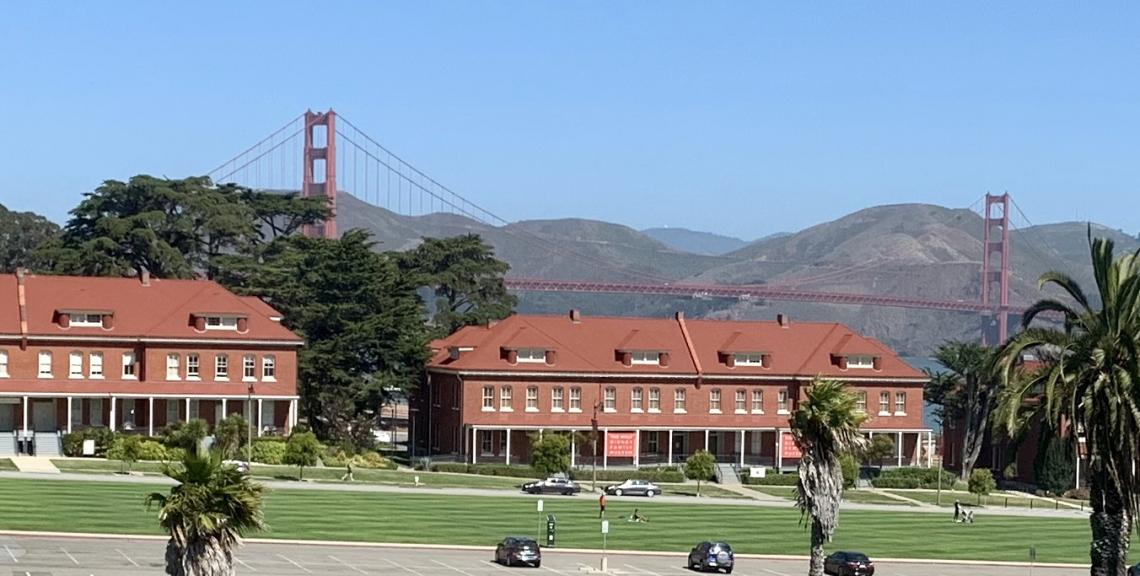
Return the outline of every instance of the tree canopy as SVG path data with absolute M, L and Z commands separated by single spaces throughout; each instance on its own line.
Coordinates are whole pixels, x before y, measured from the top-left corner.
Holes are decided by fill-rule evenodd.
M 924 397 L 928 403 L 936 406 L 935 415 L 942 422 L 952 421 L 959 422 L 964 429 L 964 439 L 962 447 L 960 479 L 966 480 L 974 466 L 983 446 L 993 410 L 1001 388 L 1001 383 L 996 370 L 996 354 L 994 350 L 972 342 L 949 342 L 936 349 L 935 357 L 945 370 L 927 372 L 930 378 L 924 389 Z
M 402 269 L 414 276 L 416 284 L 430 289 L 434 295 L 432 323 L 438 336 L 449 334 L 463 326 L 480 324 L 504 318 L 511 314 L 518 300 L 507 291 L 502 278 L 509 268 L 508 264 L 495 258 L 493 249 L 482 241 L 478 235 L 468 234 L 449 238 L 424 238 L 422 244 L 401 256 L 400 261 Z
M 43 217 L 31 212 L 14 212 L 0 205 L 0 273 L 10 273 L 21 267 L 32 268 L 36 267 L 35 251 L 42 245 L 54 239 L 60 232 L 59 226 Z

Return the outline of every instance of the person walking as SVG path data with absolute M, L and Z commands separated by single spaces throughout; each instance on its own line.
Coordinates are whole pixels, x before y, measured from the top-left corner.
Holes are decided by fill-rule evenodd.
M 342 481 L 350 482 L 354 481 L 352 466 L 350 461 L 346 463 L 346 473 L 342 477 Z
M 604 518 L 606 506 L 606 496 L 603 492 L 599 498 L 598 502 L 599 508 L 599 519 Z
M 954 505 L 954 522 L 957 523 L 962 519 L 962 510 L 961 506 L 960 501 L 956 499 Z

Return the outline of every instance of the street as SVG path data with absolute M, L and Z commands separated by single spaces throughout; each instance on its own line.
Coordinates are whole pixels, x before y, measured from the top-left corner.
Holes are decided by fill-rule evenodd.
M 543 549 L 543 564 L 539 570 L 503 567 L 491 562 L 492 551 L 370 546 L 272 544 L 259 542 L 245 545 L 238 551 L 236 573 L 242 575 L 291 576 L 313 575 L 500 576 L 514 572 L 569 576 L 579 576 L 597 572 L 601 555 Z M 18 576 L 73 576 L 162 575 L 165 541 L 156 539 L 0 536 L 0 574 Z M 992 566 L 877 562 L 877 576 L 961 576 L 972 575 L 999 576 L 1075 576 L 1087 573 L 1088 569 L 1069 569 Z M 689 576 L 695 573 L 684 568 L 684 556 L 612 554 L 608 556 L 609 573 L 618 576 Z M 734 576 L 795 576 L 806 572 L 806 561 L 738 558 Z

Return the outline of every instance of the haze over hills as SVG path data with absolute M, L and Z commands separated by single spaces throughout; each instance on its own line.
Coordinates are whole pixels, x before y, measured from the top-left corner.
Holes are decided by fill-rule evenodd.
M 678 249 L 678 245 L 709 251 L 706 241 L 732 238 L 686 230 L 663 239 L 660 228 L 642 233 L 622 225 L 583 219 L 523 221 L 496 228 L 448 213 L 407 218 L 366 204 L 346 194 L 340 196 L 339 228 L 368 228 L 383 242 L 381 249 L 408 249 L 423 236 L 447 236 L 469 232 L 481 234 L 512 267 L 511 276 L 559 279 L 646 282 L 752 284 L 765 283 L 816 291 L 893 295 L 939 300 L 979 301 L 983 219 L 972 211 L 920 204 L 879 205 L 795 233 L 770 236 L 716 256 Z M 666 315 L 680 309 L 691 315 L 719 318 L 764 319 L 782 311 L 802 320 L 840 321 L 882 340 L 906 355 L 925 355 L 947 338 L 976 339 L 981 318 L 975 314 L 864 306 L 617 295 L 528 293 L 520 295 L 520 311 L 536 313 L 561 313 L 572 306 L 597 315 Z M 1037 298 L 1036 278 L 1051 268 L 1070 273 L 1085 285 L 1092 282 L 1087 249 L 1086 224 L 1071 222 L 1029 227 L 1012 232 L 1011 302 L 1025 305 Z M 1120 251 L 1140 248 L 1136 238 L 1094 223 L 1093 234 L 1114 238 Z M 686 243 L 686 239 L 698 239 L 696 245 Z
M 747 246 L 750 242 L 734 237 L 676 227 L 658 227 L 641 230 L 642 233 L 663 243 L 673 248 L 696 254 L 716 256 L 726 254 Z

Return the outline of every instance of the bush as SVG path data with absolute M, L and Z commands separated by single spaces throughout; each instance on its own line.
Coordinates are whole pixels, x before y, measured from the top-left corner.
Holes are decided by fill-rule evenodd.
M 122 462 L 124 472 L 130 470 L 132 464 L 140 459 L 142 438 L 135 435 L 125 435 L 117 437 L 107 453 L 108 459 L 118 460 Z
M 1066 491 L 1063 495 L 1064 498 L 1089 501 L 1090 497 L 1090 492 L 1089 488 L 1077 488 Z
M 284 456 L 286 449 L 285 442 L 279 439 L 260 439 L 252 443 L 252 454 L 249 459 L 254 462 L 271 465 L 279 465 L 283 463 Z M 246 450 L 244 446 L 242 449 L 243 455 Z M 173 454 L 175 449 L 170 449 L 170 453 Z M 177 459 L 171 455 L 172 460 Z
M 536 438 L 532 439 L 532 448 L 531 465 L 538 473 L 548 475 L 565 472 L 570 469 L 570 439 L 568 435 L 556 433 L 544 434 L 540 439 Z
M 215 438 L 216 444 L 222 452 L 225 459 L 232 459 L 238 455 L 241 447 L 247 443 L 249 428 L 246 419 L 238 414 L 232 414 L 219 422 L 215 428 Z
M 142 441 L 139 450 L 139 460 L 148 461 L 164 461 L 168 460 L 169 451 L 164 445 L 156 441 L 150 439 Z
M 430 470 L 435 472 L 456 473 L 469 473 L 469 465 L 464 463 L 435 463 L 430 465 Z
M 748 477 L 744 478 L 744 483 L 751 485 L 782 486 L 794 486 L 798 484 L 799 477 L 797 473 L 783 473 L 781 474 L 769 474 L 762 478 L 756 477 Z
M 970 475 L 968 482 L 969 492 L 979 496 L 987 495 L 996 489 L 996 483 L 990 469 L 979 468 L 973 470 Z
M 320 455 L 324 448 L 313 433 L 308 431 L 292 433 L 287 440 L 283 460 L 283 464 L 299 466 L 299 479 L 303 479 L 303 468 L 307 466 L 312 467 L 318 463 Z
M 680 483 L 685 481 L 684 475 L 679 467 L 644 467 L 637 470 L 597 470 L 597 477 L 599 481 L 618 483 L 631 479 L 641 479 L 657 483 Z M 570 477 L 578 481 L 587 481 L 593 479 L 592 469 L 571 470 Z
M 180 448 L 186 451 L 197 450 L 208 431 L 208 425 L 206 421 L 198 419 L 187 422 L 177 422 L 164 428 L 161 433 L 164 444 L 169 448 Z
M 686 460 L 683 470 L 685 478 L 697 481 L 697 495 L 699 498 L 701 491 L 701 485 L 702 481 L 710 481 L 716 478 L 716 461 L 714 456 L 710 453 L 704 450 L 698 450 Z
M 896 454 L 895 441 L 891 436 L 881 434 L 873 437 L 870 443 L 864 450 L 862 455 L 865 463 L 870 464 L 875 464 L 881 469 L 884 460 Z
M 64 454 L 71 457 L 83 457 L 82 450 L 84 441 L 90 439 L 95 441 L 95 457 L 104 457 L 115 441 L 118 435 L 106 428 L 89 428 L 66 434 L 62 438 Z
M 844 488 L 854 488 L 859 476 L 859 464 L 854 456 L 850 454 L 842 454 L 840 458 L 840 462 L 842 470 Z
M 1038 450 L 1034 463 L 1034 478 L 1038 488 L 1050 494 L 1061 494 L 1073 487 L 1076 468 L 1075 458 L 1072 447 L 1066 440 L 1058 437 L 1047 425 L 1043 424 Z
M 908 467 L 883 470 L 879 476 L 872 480 L 872 485 L 877 488 L 902 489 L 916 489 L 920 488 L 929 489 L 937 488 L 939 473 L 942 477 L 942 488 L 951 490 L 956 479 L 954 475 L 944 470 L 933 468 Z
M 392 470 L 398 468 L 395 463 L 375 452 L 367 451 L 352 456 L 350 460 L 354 468 L 369 469 L 383 469 Z
M 77 457 L 82 456 L 82 447 L 84 436 L 82 431 L 67 433 L 62 436 L 62 444 L 64 455 L 70 457 Z

